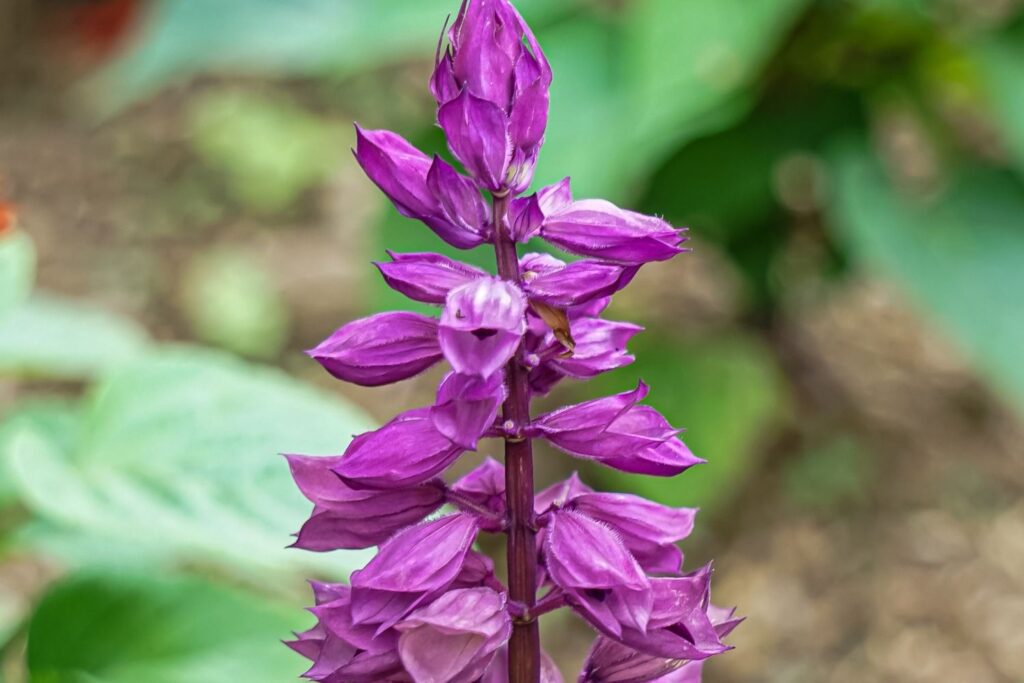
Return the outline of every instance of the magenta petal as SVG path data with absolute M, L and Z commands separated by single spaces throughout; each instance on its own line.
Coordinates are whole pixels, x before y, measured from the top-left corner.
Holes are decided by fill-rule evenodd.
M 473 516 L 454 514 L 411 527 L 397 534 L 381 547 L 378 553 L 363 569 L 352 574 L 352 616 L 355 624 L 379 624 L 379 632 L 399 621 L 431 595 L 440 595 L 458 576 L 480 528 Z
M 529 197 L 514 199 L 510 204 L 509 215 L 510 235 L 514 241 L 522 243 L 527 242 L 538 234 L 543 224 L 544 216 L 538 197 L 535 193 Z
M 510 120 L 510 134 L 513 145 L 517 148 L 527 150 L 534 149 L 542 144 L 548 119 L 549 101 L 549 87 L 539 80 L 523 90 L 517 97 L 512 109 Z
M 435 428 L 428 407 L 404 412 L 379 429 L 362 435 L 352 442 L 335 470 L 349 485 L 366 488 L 402 488 L 422 483 L 438 474 L 450 465 L 464 450 L 449 440 Z
M 489 209 L 477 186 L 468 178 L 458 173 L 454 168 L 439 157 L 435 156 L 427 176 L 428 187 L 440 203 L 448 220 L 453 224 L 463 229 L 466 233 L 478 236 L 480 241 L 489 240 Z M 467 248 L 481 243 L 478 241 L 472 244 L 467 243 Z
M 449 373 L 439 386 L 436 403 L 431 409 L 431 417 L 437 430 L 454 443 L 468 450 L 476 450 L 478 440 L 493 426 L 506 395 L 503 375 L 497 372 L 485 379 L 475 375 L 463 375 L 456 373 Z
M 508 134 L 508 120 L 500 108 L 494 104 L 478 97 L 465 88 L 458 97 L 442 106 L 438 113 L 438 121 L 446 135 L 449 148 L 481 185 L 493 192 L 503 190 L 511 151 Z
M 397 531 L 409 525 L 420 521 L 440 507 L 445 497 L 443 486 L 436 482 L 414 487 L 382 491 L 353 489 L 343 482 L 332 470 L 340 464 L 341 458 L 288 455 L 287 458 L 294 478 L 301 491 L 315 505 L 313 514 L 299 532 L 296 547 L 314 551 L 366 548 L 380 544 Z
M 403 380 L 420 373 L 440 360 L 442 356 L 437 337 L 438 321 L 422 315 L 406 312 L 387 312 L 351 322 L 336 331 L 319 345 L 307 353 L 334 376 L 345 381 L 365 386 L 378 386 Z
M 607 371 L 628 365 L 634 361 L 634 357 L 628 353 L 627 346 L 632 337 L 644 329 L 634 324 L 590 318 L 573 321 L 572 329 L 575 345 L 572 354 L 566 357 L 557 356 L 549 361 L 552 368 L 566 375 L 579 378 L 588 378 Z
M 568 479 L 557 483 L 538 493 L 535 498 L 535 509 L 538 514 L 542 514 L 555 507 L 562 507 L 581 495 L 594 491 L 593 489 L 581 481 L 578 475 L 575 471 Z
M 662 658 L 638 652 L 608 637 L 598 636 L 590 650 L 578 683 L 646 683 L 656 681 L 666 683 L 670 680 L 662 677 L 674 674 L 687 664 L 684 660 Z
M 482 278 L 450 291 L 440 324 L 439 341 L 445 357 L 459 374 L 489 377 L 501 369 L 512 357 L 519 345 L 526 328 L 525 317 L 526 301 L 520 290 L 511 284 L 496 278 Z
M 485 271 L 439 254 L 429 253 L 409 253 L 405 254 L 388 252 L 393 262 L 375 264 L 390 287 L 413 300 L 426 303 L 443 305 L 449 291 L 475 279 L 489 276 Z
M 479 683 L 509 683 L 508 672 L 508 654 L 507 647 L 502 647 L 496 654 L 485 674 Z M 564 683 L 563 677 L 552 659 L 546 652 L 541 650 L 541 669 L 539 683 Z
M 586 260 L 569 263 L 560 269 L 545 273 L 533 273 L 526 271 L 526 291 L 530 298 L 542 301 L 553 306 L 565 308 L 578 305 L 613 294 L 628 285 L 637 271 L 637 266 L 623 266 Z
M 648 262 L 666 260 L 684 251 L 680 246 L 685 240 L 680 231 L 661 219 L 625 210 L 603 200 L 581 200 L 547 214 L 541 234 L 548 241 L 570 252 L 625 264 L 639 265 Z
M 450 490 L 457 495 L 459 500 L 464 500 L 478 507 L 491 512 L 493 516 L 500 519 L 504 518 L 506 510 L 505 499 L 505 470 L 503 466 L 489 456 L 484 462 L 452 485 Z M 458 505 L 458 499 L 454 504 Z
M 505 609 L 505 597 L 489 588 L 451 590 L 427 606 L 417 610 L 395 625 L 400 633 L 398 649 L 406 671 L 419 683 L 475 683 L 487 668 L 497 649 L 507 641 L 511 632 L 511 621 Z
M 611 529 L 580 514 L 566 510 L 559 510 L 552 514 L 549 522 L 545 549 L 548 571 L 553 582 L 568 593 L 572 602 L 578 611 L 596 626 L 617 632 L 623 627 L 644 631 L 650 615 L 653 600 L 649 581 L 633 557 Z

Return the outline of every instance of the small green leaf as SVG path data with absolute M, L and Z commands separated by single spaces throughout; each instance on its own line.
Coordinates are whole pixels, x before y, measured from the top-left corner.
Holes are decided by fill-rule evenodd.
M 286 344 L 289 331 L 288 313 L 281 295 L 266 272 L 242 253 L 224 250 L 201 253 L 191 261 L 183 276 L 182 307 L 196 337 L 202 341 L 254 358 L 272 358 L 278 355 Z
M 26 664 L 33 683 L 195 683 L 202 681 L 245 681 L 251 683 L 274 683 L 295 679 L 303 669 L 303 660 L 279 642 L 304 621 L 300 613 L 261 597 L 219 587 L 203 581 L 159 578 L 153 575 L 75 576 L 55 586 L 43 599 L 30 623 Z
M 1024 192 L 1011 176 L 986 169 L 963 169 L 942 197 L 925 201 L 902 196 L 890 186 L 881 168 L 863 144 L 850 143 L 836 150 L 833 172 L 835 192 L 830 221 L 857 258 L 869 269 L 876 269 L 903 286 L 918 307 L 945 328 L 989 381 L 1024 408 L 1024 313 L 1019 296 L 1024 289 Z
M 22 231 L 14 231 L 13 233 L 0 235 L 0 319 L 7 312 L 25 301 L 32 289 L 35 277 L 36 255 L 34 244 L 29 236 Z
M 23 502 L 46 524 L 33 528 L 34 538 L 44 546 L 66 548 L 69 535 L 111 548 L 128 548 L 139 560 L 211 563 L 250 577 L 317 572 L 343 577 L 365 559 L 359 552 L 321 555 L 285 549 L 290 535 L 300 527 L 312 507 L 293 486 L 282 452 L 320 454 L 341 453 L 352 435 L 369 429 L 369 420 L 355 408 L 303 385 L 275 370 L 255 367 L 227 355 L 184 347 L 158 350 L 107 376 L 96 386 L 83 406 L 81 438 L 69 454 L 33 434 L 22 434 L 6 449 L 7 465 Z M 53 543 L 45 542 L 47 528 L 57 532 Z
M 63 378 L 91 377 L 106 369 L 118 366 L 136 357 L 146 347 L 147 335 L 138 325 L 126 319 L 104 311 L 53 297 L 37 295 L 0 317 L 0 375 L 7 374 Z

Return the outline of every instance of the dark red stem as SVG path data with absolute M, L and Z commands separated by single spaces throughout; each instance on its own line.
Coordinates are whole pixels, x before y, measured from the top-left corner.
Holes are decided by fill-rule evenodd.
M 528 436 L 505 436 L 506 495 L 508 511 L 507 552 L 509 599 L 526 607 L 528 616 L 536 603 L 537 559 L 532 444 Z M 513 631 L 509 644 L 509 683 L 538 683 L 540 678 L 540 638 L 536 616 L 515 618 Z M 526 368 L 523 362 L 524 351 L 521 347 L 507 367 L 506 378 L 508 397 L 503 406 L 503 419 L 514 426 L 512 433 L 522 434 L 530 421 L 530 399 Z M 510 236 L 507 221 L 509 196 L 493 197 L 493 212 L 494 240 L 499 277 L 517 284 L 521 282 L 516 244 Z

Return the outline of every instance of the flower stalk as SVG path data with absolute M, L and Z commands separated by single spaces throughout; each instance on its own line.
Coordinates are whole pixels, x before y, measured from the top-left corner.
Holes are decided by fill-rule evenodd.
M 521 347 L 506 368 L 505 379 L 508 397 L 503 405 L 502 414 L 505 424 L 511 423 L 513 435 L 504 436 L 505 467 L 508 514 L 506 550 L 510 599 L 526 607 L 527 616 L 515 619 L 509 646 L 509 683 L 535 683 L 540 677 L 540 647 L 539 624 L 530 611 L 536 603 L 537 566 L 532 439 L 525 434 L 530 422 L 530 401 L 527 372 L 523 358 L 525 350 Z M 516 244 L 509 234 L 507 219 L 509 196 L 492 196 L 495 255 L 499 277 L 520 286 L 521 278 Z

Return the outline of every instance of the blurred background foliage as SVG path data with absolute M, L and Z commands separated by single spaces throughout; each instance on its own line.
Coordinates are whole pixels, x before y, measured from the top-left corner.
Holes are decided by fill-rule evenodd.
M 714 557 L 721 572 L 716 602 L 737 603 L 750 619 L 734 636 L 738 651 L 707 668 L 710 682 L 1024 681 L 1024 304 L 1024 6 L 1007 0 L 520 0 L 555 69 L 551 120 L 537 185 L 571 175 L 577 197 L 602 196 L 690 227 L 694 254 L 646 268 L 608 313 L 648 328 L 633 344 L 637 363 L 586 385 L 565 385 L 547 404 L 584 399 L 649 381 L 652 399 L 709 463 L 675 480 L 654 480 L 583 468 L 603 488 L 636 491 L 668 503 L 703 507 L 703 524 L 687 546 L 689 567 Z M 368 263 L 392 250 L 447 250 L 430 232 L 387 207 L 348 155 L 353 122 L 397 130 L 429 151 L 445 153 L 425 85 L 439 31 L 456 0 L 9 0 L 0 6 L 0 681 L 42 683 L 293 679 L 303 664 L 276 642 L 304 625 L 305 577 L 342 579 L 366 560 L 359 552 L 318 556 L 282 549 L 309 509 L 290 483 L 280 452 L 339 453 L 350 438 L 396 411 L 430 401 L 437 375 L 373 392 L 334 384 L 300 353 L 352 316 L 408 305 L 381 283 Z M 584 628 L 555 623 L 547 640 L 568 674 L 590 638 Z M 541 485 L 582 465 L 543 448 L 538 455 Z M 493 259 L 482 249 L 462 256 L 482 266 Z

